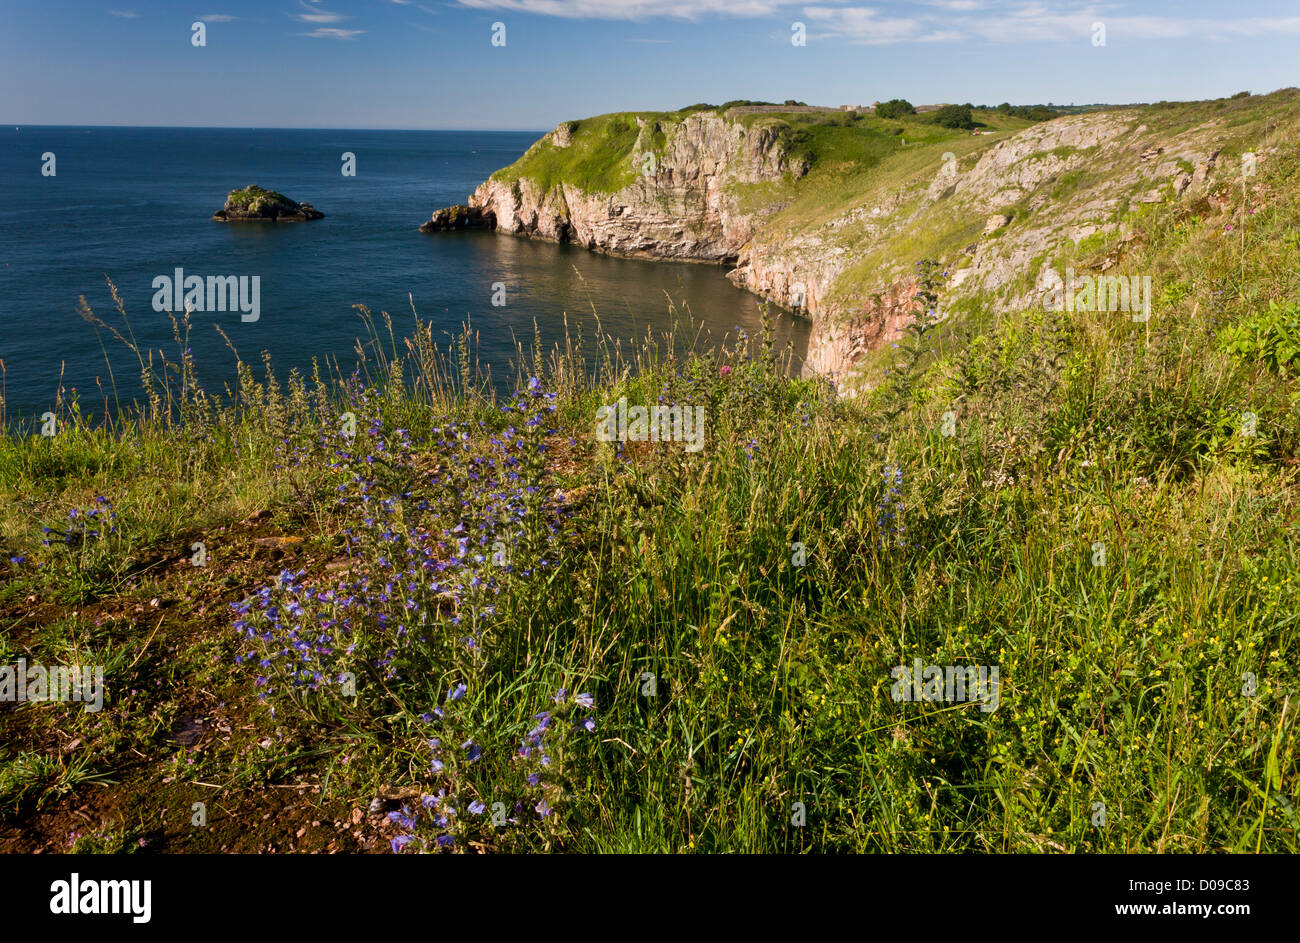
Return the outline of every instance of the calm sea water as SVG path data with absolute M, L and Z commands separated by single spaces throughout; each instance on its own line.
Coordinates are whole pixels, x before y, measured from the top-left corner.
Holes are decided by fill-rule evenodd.
M 94 331 L 76 312 L 82 294 L 98 316 L 118 325 L 105 277 L 117 284 L 138 343 L 176 355 L 169 316 L 153 310 L 153 279 L 181 267 L 187 275 L 260 276 L 260 319 L 243 323 L 238 312 L 196 314 L 191 344 L 203 385 L 216 390 L 233 376 L 234 357 L 213 326 L 219 323 L 246 361 L 257 362 L 267 349 L 279 371 L 334 356 L 348 370 L 355 364 L 354 341 L 366 332 L 353 304 L 390 312 L 402 334 L 414 324 L 410 301 L 443 341 L 469 319 L 481 338 L 477 353 L 499 382 L 510 378 L 515 337 L 531 343 L 535 319 L 547 346 L 563 338 L 563 316 L 593 337 L 593 304 L 606 334 L 633 340 L 670 325 L 669 301 L 688 310 L 712 345 L 739 327 L 755 334 L 761 315 L 756 298 L 730 285 L 719 266 L 612 258 L 569 247 L 488 233 L 422 234 L 416 230 L 434 208 L 461 202 L 491 172 L 514 161 L 538 136 L 535 132 L 455 132 L 4 127 L 0 134 L 0 342 L 8 417 L 34 417 L 51 405 L 62 372 L 65 386 L 78 389 L 85 409 L 102 409 L 97 377 L 109 389 L 108 368 Z M 224 225 L 210 220 L 229 190 L 254 183 L 316 206 L 327 218 L 309 223 Z M 135 356 L 110 336 L 103 338 L 122 399 L 140 396 Z M 778 341 L 792 340 L 800 358 L 806 349 L 808 324 L 779 316 Z M 356 177 L 341 175 L 343 152 L 356 154 Z M 506 306 L 492 306 L 493 283 L 506 284 Z M 55 154 L 56 176 L 42 176 L 42 154 Z

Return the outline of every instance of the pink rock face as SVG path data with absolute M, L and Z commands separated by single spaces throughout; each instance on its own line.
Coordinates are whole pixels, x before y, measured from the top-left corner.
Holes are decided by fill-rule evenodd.
M 846 318 L 823 319 L 816 323 L 806 362 L 806 373 L 840 378 L 850 374 L 867 354 L 902 337 L 909 320 L 921 310 L 915 297 L 918 290 L 917 279 L 909 277 L 891 286 L 881 293 L 864 300 Z

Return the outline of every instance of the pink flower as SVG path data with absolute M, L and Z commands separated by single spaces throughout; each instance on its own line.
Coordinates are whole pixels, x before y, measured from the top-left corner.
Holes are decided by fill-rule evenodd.
M 727 365 L 723 365 L 720 369 L 720 375 L 724 376 L 728 375 L 731 371 L 731 367 Z

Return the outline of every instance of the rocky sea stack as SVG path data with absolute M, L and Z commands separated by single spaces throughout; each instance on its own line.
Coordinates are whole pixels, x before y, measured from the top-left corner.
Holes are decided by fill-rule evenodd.
M 318 211 L 310 203 L 298 203 L 277 192 L 251 185 L 242 189 L 232 190 L 228 195 L 224 207 L 212 215 L 214 220 L 226 222 L 261 221 L 307 221 L 323 218 L 324 214 Z
M 495 215 L 490 211 L 485 211 L 479 207 L 461 204 L 437 210 L 433 213 L 431 218 L 419 227 L 420 232 L 432 232 L 471 229 L 494 229 L 496 224 Z

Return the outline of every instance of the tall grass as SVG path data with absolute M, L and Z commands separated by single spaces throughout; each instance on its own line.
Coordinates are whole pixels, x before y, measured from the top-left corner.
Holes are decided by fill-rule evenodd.
M 1040 312 L 970 319 L 982 329 L 933 350 L 924 319 L 884 382 L 862 399 L 843 400 L 824 381 L 789 377 L 767 337 L 697 353 L 671 337 L 629 352 L 607 340 L 517 349 L 517 397 L 501 399 L 474 364 L 472 335 L 440 349 L 426 326 L 399 343 L 386 316 L 373 317 L 354 372 L 260 377 L 241 361 L 238 386 L 219 397 L 200 390 L 185 359 L 156 368 L 139 356 L 153 396 L 97 426 L 64 401 L 59 436 L 0 440 L 3 535 L 7 600 L 34 591 L 97 600 L 151 552 L 271 507 L 304 536 L 336 540 L 348 553 L 348 572 L 263 573 L 261 598 L 230 588 L 253 658 L 225 666 L 221 689 L 246 698 L 251 722 L 336 756 L 368 738 L 361 774 L 328 788 L 357 803 L 375 781 L 409 786 L 432 801 L 395 814 L 412 847 L 611 851 L 1296 851 L 1297 542 L 1294 527 L 1300 395 L 1286 366 L 1300 263 L 1294 148 L 1271 162 L 1263 202 L 1233 218 L 1244 234 L 1224 239 L 1222 221 L 1168 217 L 1150 227 L 1132 264 L 1167 267 L 1179 288 L 1149 326 L 1106 315 L 1053 316 Z M 693 455 L 676 443 L 597 442 L 595 409 L 621 398 L 705 407 L 707 447 Z M 999 666 L 1000 704 L 894 701 L 892 670 L 920 658 L 925 665 Z M 266 615 L 293 604 L 313 620 L 353 618 L 318 654 L 355 683 L 276 657 L 299 626 Z M 68 548 L 40 544 L 41 529 L 98 495 L 116 507 L 119 532 Z M 420 553 L 419 578 L 390 578 L 387 559 Z M 922 309 L 943 308 L 943 284 L 928 265 Z M 1255 435 L 1240 433 L 1243 411 L 1258 417 Z M 339 610 L 341 594 L 365 603 Z

